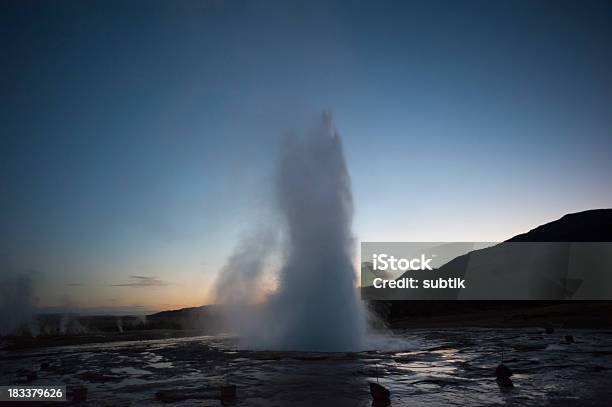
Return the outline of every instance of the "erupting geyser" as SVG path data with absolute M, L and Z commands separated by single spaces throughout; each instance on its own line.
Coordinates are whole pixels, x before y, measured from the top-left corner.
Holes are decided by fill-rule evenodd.
M 354 247 L 352 231 L 353 204 L 350 179 L 343 153 L 341 139 L 334 126 L 330 114 L 324 113 L 321 122 L 303 138 L 293 136 L 286 139 L 282 149 L 277 180 L 278 204 L 286 222 L 285 257 L 279 278 L 279 290 L 269 303 L 271 321 L 279 348 L 297 350 L 338 351 L 356 350 L 360 348 L 364 329 L 363 316 L 355 285 L 355 274 L 352 262 Z
M 246 318 L 243 314 L 233 318 L 244 345 L 264 349 L 316 351 L 352 351 L 361 349 L 364 335 L 364 319 L 361 304 L 357 296 L 353 263 L 354 241 L 351 229 L 353 213 L 353 205 L 350 180 L 343 153 L 341 139 L 334 126 L 330 115 L 325 113 L 320 121 L 303 138 L 295 135 L 288 136 L 282 145 L 276 179 L 277 205 L 283 221 L 281 266 L 278 272 L 278 288 L 260 309 L 261 315 Z M 247 255 L 244 243 L 233 259 L 223 270 L 218 282 L 237 280 L 242 273 L 250 282 L 260 273 L 261 263 L 248 260 L 258 256 Z M 218 298 L 227 297 L 227 292 L 217 292 Z M 255 249 L 256 254 L 266 254 L 266 250 Z

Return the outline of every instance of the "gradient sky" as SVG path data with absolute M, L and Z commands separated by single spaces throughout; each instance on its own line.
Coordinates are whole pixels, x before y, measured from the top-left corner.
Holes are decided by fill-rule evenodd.
M 495 241 L 505 239 L 570 212 L 612 206 L 612 3 L 581 1 L 276 2 L 268 1 L 90 2 L 1 1 L 0 6 L 0 91 L 2 95 L 0 161 L 0 250 L 2 270 L 33 270 L 39 282 L 39 305 L 46 307 L 128 310 L 163 309 L 206 304 L 211 281 L 244 231 L 267 216 L 279 139 L 286 131 L 304 129 L 321 110 L 330 108 L 342 136 L 355 195 L 355 232 L 359 240 L 412 241 Z

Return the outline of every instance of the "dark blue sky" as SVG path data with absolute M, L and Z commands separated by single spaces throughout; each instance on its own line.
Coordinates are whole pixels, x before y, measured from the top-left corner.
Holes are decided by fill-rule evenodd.
M 356 235 L 363 240 L 501 240 L 572 211 L 612 206 L 612 2 L 515 1 L 347 2 L 239 2 L 1 1 L 0 89 L 2 93 L 0 163 L 0 253 L 13 269 L 35 269 L 43 275 L 47 289 L 40 301 L 47 305 L 172 307 L 206 302 L 206 289 L 243 230 L 265 215 L 279 137 L 288 130 L 304 128 L 318 111 L 330 109 L 342 134 L 356 199 Z M 135 284 L 132 275 L 159 279 L 155 298 Z

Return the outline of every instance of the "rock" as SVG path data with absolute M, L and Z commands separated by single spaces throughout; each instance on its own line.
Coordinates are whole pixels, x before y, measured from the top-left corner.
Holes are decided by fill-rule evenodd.
M 568 343 L 574 343 L 574 337 L 571 335 L 566 335 L 565 337 L 565 341 Z
M 236 386 L 227 384 L 226 385 L 222 385 L 220 389 L 220 397 L 222 404 L 226 404 L 235 401 L 236 397 Z
M 386 407 L 390 405 L 391 403 L 391 401 L 387 399 L 388 400 L 373 400 L 371 407 Z
M 161 401 L 165 403 L 172 403 L 186 400 L 184 392 L 175 390 L 160 390 L 155 393 L 156 399 Z
M 174 403 L 178 401 L 183 401 L 188 399 L 183 391 L 177 390 L 160 390 L 155 393 L 155 398 L 165 403 Z
M 499 376 L 496 380 L 497 383 L 500 387 L 505 388 L 511 388 L 513 387 L 513 383 L 511 379 L 509 378 L 499 378 Z
M 385 401 L 389 401 L 390 399 L 390 394 L 389 390 L 384 387 L 380 384 L 371 382 L 369 385 L 370 385 L 370 391 L 372 396 L 374 400 Z
M 502 363 L 502 364 L 498 365 L 495 371 L 496 378 L 499 379 L 506 380 L 504 379 L 509 379 L 513 374 L 512 370 Z

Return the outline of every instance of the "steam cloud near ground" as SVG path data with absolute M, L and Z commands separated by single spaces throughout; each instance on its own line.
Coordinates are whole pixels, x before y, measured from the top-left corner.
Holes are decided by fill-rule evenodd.
M 252 304 L 261 299 L 263 278 L 266 271 L 267 262 L 275 249 L 276 235 L 270 230 L 257 229 L 241 241 L 220 272 L 215 283 L 215 299 L 217 303 L 228 304 Z
M 34 280 L 32 273 L 24 271 L 19 272 L 4 269 L 0 277 L 0 336 L 11 334 L 17 331 L 29 331 L 34 335 L 38 335 L 38 326 L 35 320 L 36 308 L 35 304 L 36 300 L 34 293 Z
M 88 332 L 87 327 L 81 324 L 78 313 L 78 307 L 67 297 L 63 298 L 63 309 L 72 311 L 66 312 L 42 313 L 38 305 L 37 291 L 42 289 L 41 283 L 42 273 L 33 271 L 23 270 L 17 271 L 5 264 L 0 265 L 0 337 L 7 336 L 49 336 L 82 334 Z M 146 323 L 145 317 L 133 317 L 128 323 L 133 324 L 138 323 L 142 324 Z M 117 331 L 122 332 L 124 323 L 120 317 L 116 317 Z
M 350 179 L 343 152 L 341 139 L 329 114 L 325 114 L 305 136 L 288 135 L 281 148 L 276 177 L 276 206 L 283 220 L 280 247 L 282 265 L 278 271 L 278 288 L 259 308 L 259 314 L 233 318 L 244 345 L 262 349 L 321 351 L 348 351 L 360 349 L 363 345 L 365 324 L 363 311 L 357 294 L 353 264 L 354 242 L 352 232 L 353 204 Z M 275 247 L 265 240 L 243 242 L 230 258 L 218 277 L 216 296 L 220 303 L 243 303 L 249 289 L 255 289 L 267 258 Z
M 31 271 L 16 271 L 4 266 L 0 275 L 0 336 L 15 335 L 27 335 L 35 337 L 41 335 L 65 335 L 82 333 L 86 331 L 75 315 L 63 314 L 59 315 L 56 323 L 51 324 L 48 320 L 42 321 L 39 315 L 39 310 L 37 303 L 36 289 L 39 284 L 39 273 Z

